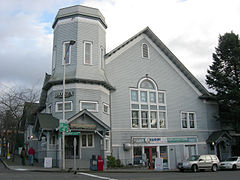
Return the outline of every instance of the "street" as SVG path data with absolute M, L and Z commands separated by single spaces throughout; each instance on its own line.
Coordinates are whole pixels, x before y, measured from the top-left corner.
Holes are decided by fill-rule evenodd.
M 94 180 L 99 179 L 99 180 L 103 179 L 108 180 L 167 180 L 186 180 L 190 179 L 199 180 L 224 180 L 228 179 L 235 180 L 239 180 L 240 174 L 240 170 L 236 171 L 219 171 L 215 173 L 211 172 L 199 172 L 195 173 L 189 172 L 160 172 L 136 173 L 128 172 L 130 173 L 95 173 L 97 172 L 89 173 L 85 173 L 79 172 L 76 174 L 71 173 L 49 172 L 35 172 L 19 171 L 15 171 L 6 169 L 2 163 L 0 163 L 0 180 L 49 180 L 47 179 L 56 180 L 77 180 L 81 179 L 86 180 Z

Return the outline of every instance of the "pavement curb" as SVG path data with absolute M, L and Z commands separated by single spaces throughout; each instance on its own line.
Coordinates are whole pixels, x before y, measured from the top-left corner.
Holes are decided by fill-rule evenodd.
M 5 168 L 10 169 L 6 162 L 4 160 L 3 161 L 1 157 L 0 160 L 3 164 L 5 167 Z

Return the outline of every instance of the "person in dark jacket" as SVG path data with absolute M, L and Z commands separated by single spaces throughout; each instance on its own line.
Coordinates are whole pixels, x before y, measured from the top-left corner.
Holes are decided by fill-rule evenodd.
M 22 165 L 25 165 L 26 153 L 26 151 L 24 147 L 23 147 L 21 151 L 21 155 Z

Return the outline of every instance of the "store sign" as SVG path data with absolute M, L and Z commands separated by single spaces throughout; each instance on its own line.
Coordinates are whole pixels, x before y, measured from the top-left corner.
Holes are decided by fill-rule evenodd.
M 168 137 L 133 137 L 132 139 L 132 143 L 135 144 L 158 144 L 175 143 L 182 143 L 193 142 L 197 142 L 197 138 L 193 137 L 170 137 L 172 138 Z
M 69 125 L 71 129 L 80 129 L 95 130 L 96 129 L 96 125 L 94 124 L 71 124 Z
M 66 91 L 65 94 L 65 98 L 70 98 L 68 97 L 74 96 L 74 92 L 72 91 L 68 92 L 70 91 Z M 63 98 L 63 94 L 64 93 L 60 92 L 55 94 L 55 98 L 62 99 Z

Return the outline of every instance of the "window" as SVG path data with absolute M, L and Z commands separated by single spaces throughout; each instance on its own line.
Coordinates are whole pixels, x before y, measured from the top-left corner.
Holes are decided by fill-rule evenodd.
M 100 59 L 101 65 L 101 69 L 104 69 L 105 65 L 104 56 L 104 48 L 101 47 L 100 52 Z
M 90 42 L 85 41 L 84 44 L 84 64 L 91 65 L 92 63 L 92 43 Z
M 109 114 L 109 105 L 105 103 L 103 103 L 103 112 L 107 114 Z
M 138 128 L 139 126 L 139 112 L 137 111 L 132 111 L 132 127 L 134 128 Z
M 191 129 L 196 128 L 196 122 L 195 113 L 191 112 L 182 112 L 181 114 L 181 118 L 182 128 L 186 129 L 189 128 Z
M 66 101 L 65 104 L 65 111 L 72 111 L 72 101 Z M 56 112 L 62 112 L 63 108 L 63 103 L 61 102 L 56 102 Z
M 93 134 L 85 134 L 81 135 L 81 147 L 94 147 L 94 138 Z
M 62 59 L 63 65 L 65 61 L 65 64 L 70 64 L 71 60 L 71 49 L 70 42 L 64 42 L 63 45 L 63 61 Z
M 166 117 L 165 91 L 158 91 L 154 81 L 148 78 L 148 79 L 144 78 L 146 79 L 141 80 L 138 86 L 138 88 L 131 88 L 130 90 L 131 116 L 131 120 L 132 128 L 140 128 L 144 129 L 151 128 L 167 128 Z
M 52 61 L 52 70 L 54 70 L 56 66 L 56 47 L 53 48 Z
M 144 43 L 143 45 L 142 43 L 142 58 L 146 58 L 149 59 L 149 49 L 148 45 Z
M 89 111 L 96 112 L 98 112 L 98 102 L 88 101 L 80 101 L 80 110 L 84 110 L 85 109 Z

